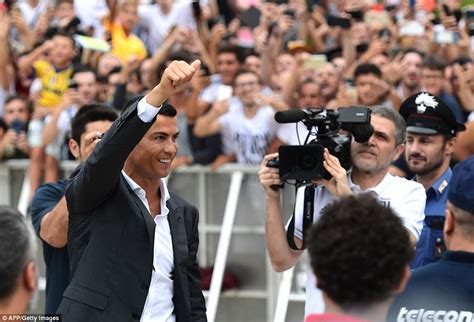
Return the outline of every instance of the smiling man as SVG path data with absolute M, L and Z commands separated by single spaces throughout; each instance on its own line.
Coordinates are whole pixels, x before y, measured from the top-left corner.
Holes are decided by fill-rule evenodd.
M 164 179 L 171 172 L 171 163 L 175 156 L 178 148 L 176 141 L 179 134 L 175 108 L 165 103 L 169 96 L 186 88 L 195 72 L 200 68 L 200 61 L 195 61 L 190 65 L 183 61 L 173 61 L 166 69 L 159 84 L 144 98 L 132 102 L 99 143 L 89 158 L 77 172 L 66 190 L 66 196 L 69 212 L 68 246 L 70 262 L 70 284 L 66 289 L 58 311 L 65 321 L 206 321 L 205 301 L 200 286 L 200 277 L 197 262 L 198 236 L 198 214 L 197 209 L 167 189 Z
M 351 147 L 352 170 L 349 174 L 340 164 L 339 160 L 326 150 L 324 154 L 324 167 L 333 177 L 329 180 L 317 180 L 314 186 L 304 186 L 298 189 L 295 206 L 295 225 L 293 233 L 295 246 L 300 247 L 304 239 L 303 228 L 303 215 L 312 210 L 313 223 L 317 221 L 327 205 L 337 199 L 347 195 L 366 193 L 373 194 L 384 205 L 391 208 L 402 220 L 413 245 L 418 240 L 422 227 L 424 216 L 425 194 L 421 184 L 398 177 L 391 176 L 388 171 L 391 162 L 400 156 L 404 149 L 405 129 L 405 123 L 400 114 L 392 109 L 378 106 L 372 108 L 371 123 L 375 131 L 366 143 L 358 143 L 353 140 Z M 294 266 L 302 253 L 302 249 L 296 250 L 290 247 L 287 241 L 287 235 L 283 221 L 280 200 L 280 191 L 271 190 L 271 185 L 280 184 L 279 169 L 267 167 L 267 162 L 278 154 L 270 154 L 265 157 L 259 172 L 259 178 L 267 196 L 266 201 L 266 238 L 268 250 L 273 267 L 276 271 L 284 271 Z M 305 315 L 312 313 L 321 313 L 325 310 L 321 291 L 316 288 L 317 283 L 312 272 L 308 270 L 308 278 L 306 290 L 306 300 Z
M 434 262 L 441 258 L 445 248 L 443 237 L 443 229 L 448 188 L 452 173 L 450 166 L 451 157 L 453 153 L 457 132 L 465 130 L 465 126 L 457 122 L 455 116 L 443 100 L 438 97 L 425 92 L 421 92 L 406 98 L 401 107 L 400 112 L 407 122 L 407 134 L 405 156 L 408 167 L 415 175 L 415 180 L 424 186 L 427 197 L 426 202 L 424 226 L 418 243 L 414 260 L 411 268 L 416 268 Z

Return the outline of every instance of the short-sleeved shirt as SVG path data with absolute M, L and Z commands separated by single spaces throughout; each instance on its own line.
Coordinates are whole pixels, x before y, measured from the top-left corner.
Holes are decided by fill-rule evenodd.
M 397 177 L 387 173 L 380 183 L 375 187 L 362 191 L 360 187 L 352 182 L 351 174 L 348 175 L 349 185 L 353 193 L 357 194 L 364 193 L 368 193 L 375 194 L 380 202 L 386 206 L 392 208 L 396 214 L 400 217 L 404 226 L 418 239 L 420 235 L 423 225 L 426 196 L 425 190 L 421 184 L 403 178 Z M 306 188 L 315 189 L 314 202 L 313 223 L 319 219 L 321 212 L 327 205 L 336 200 L 324 186 L 319 186 L 315 188 L 311 187 L 302 187 L 298 189 L 296 198 L 295 209 L 295 228 L 294 235 L 300 239 L 303 239 L 302 227 L 304 206 L 305 202 L 304 197 Z M 322 313 L 324 310 L 324 304 L 322 300 L 322 294 L 320 290 L 316 288 L 316 281 L 312 271 L 308 268 L 307 277 L 305 315 L 313 313 Z
M 249 119 L 244 113 L 244 106 L 241 104 L 218 118 L 222 128 L 223 138 L 228 137 L 232 140 L 233 151 L 235 151 L 237 162 L 243 164 L 251 164 L 255 165 L 260 164 L 264 157 L 273 138 L 275 137 L 277 124 L 274 118 L 275 112 L 271 106 L 265 106 L 259 107 L 255 115 Z
M 69 260 L 67 247 L 59 248 L 52 247 L 42 240 L 43 248 L 43 255 L 46 266 L 46 303 L 45 314 L 54 314 L 59 306 L 62 299 L 64 291 L 69 283 Z M 38 236 L 40 235 L 40 227 L 42 218 L 56 206 L 59 201 L 64 195 L 68 180 L 61 180 L 57 182 L 45 184 L 39 187 L 35 193 L 32 201 L 30 213 L 35 230 Z
M 435 243 L 437 238 L 443 238 L 443 225 L 445 214 L 448 190 L 448 186 L 452 175 L 452 171 L 449 167 L 435 182 L 430 188 L 426 190 L 427 199 L 426 200 L 424 225 L 416 247 L 416 254 L 411 266 L 414 269 L 439 260 L 436 254 Z M 440 224 L 435 227 L 434 224 L 436 218 Z
M 439 261 L 425 266 L 413 271 L 406 288 L 395 300 L 389 311 L 388 321 L 473 321 L 474 317 L 474 253 L 461 251 L 447 251 Z
M 55 68 L 52 64 L 45 60 L 39 60 L 34 63 L 33 67 L 37 78 L 40 79 L 42 85 L 40 93 L 40 97 L 38 101 L 38 105 L 48 107 L 52 107 L 60 103 L 63 94 L 68 88 L 73 69 L 71 66 L 61 70 Z

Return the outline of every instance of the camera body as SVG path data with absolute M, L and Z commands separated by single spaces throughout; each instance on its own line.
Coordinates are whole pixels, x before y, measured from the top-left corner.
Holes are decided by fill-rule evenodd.
M 283 181 L 289 180 L 306 181 L 318 179 L 330 179 L 332 175 L 323 167 L 324 155 L 324 149 L 327 148 L 330 154 L 337 157 L 342 167 L 347 170 L 352 166 L 350 150 L 352 135 L 357 142 L 365 142 L 369 139 L 373 132 L 373 128 L 370 124 L 370 109 L 363 107 L 341 107 L 336 111 L 328 109 L 318 109 L 292 110 L 283 112 L 279 112 L 274 116 L 278 123 L 289 123 L 301 121 L 306 125 L 310 133 L 314 127 L 316 134 L 316 139 L 308 143 L 309 133 L 304 145 L 284 145 L 279 148 L 279 158 L 270 160 L 266 165 L 270 167 L 278 167 L 280 176 Z M 350 133 L 340 133 L 341 129 Z

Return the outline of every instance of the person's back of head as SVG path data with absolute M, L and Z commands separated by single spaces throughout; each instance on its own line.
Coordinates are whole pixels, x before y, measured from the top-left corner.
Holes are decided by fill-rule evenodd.
M 22 314 L 26 313 L 31 297 L 36 289 L 36 277 L 34 260 L 35 246 L 32 227 L 19 212 L 11 208 L 4 206 L 0 206 L 0 315 L 5 314 Z
M 446 220 L 444 228 L 444 233 L 446 245 L 448 250 L 457 251 L 465 251 L 474 253 L 474 201 L 473 197 L 474 193 L 474 156 L 471 157 L 461 162 L 454 167 L 453 172 L 448 190 L 448 200 L 446 208 Z
M 311 229 L 309 233 L 308 247 L 311 265 L 317 279 L 317 285 L 323 292 L 326 304 L 326 312 L 349 314 L 371 320 L 384 315 L 394 295 L 403 290 L 410 274 L 409 265 L 413 255 L 413 249 L 410 243 L 409 236 L 400 219 L 391 208 L 383 206 L 378 200 L 368 194 L 364 194 L 357 197 L 352 196 L 343 198 L 331 204 L 324 209 L 321 217 Z

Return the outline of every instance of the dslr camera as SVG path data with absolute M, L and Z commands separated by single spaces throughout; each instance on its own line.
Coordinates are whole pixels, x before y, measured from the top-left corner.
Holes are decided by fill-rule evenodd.
M 365 107 L 341 107 L 336 111 L 329 109 L 296 109 L 275 113 L 275 120 L 280 123 L 295 123 L 301 121 L 305 124 L 309 131 L 303 145 L 284 145 L 279 148 L 279 158 L 270 159 L 266 166 L 279 168 L 280 177 L 283 181 L 292 180 L 303 182 L 318 179 L 328 179 L 332 178 L 323 165 L 323 156 L 324 148 L 328 149 L 329 153 L 337 157 L 343 167 L 347 170 L 352 166 L 350 150 L 352 135 L 357 142 L 366 142 L 373 133 L 373 128 L 370 123 L 370 109 Z M 316 138 L 308 143 L 309 138 L 312 133 L 316 133 Z M 346 133 L 340 133 L 340 129 L 346 131 Z

